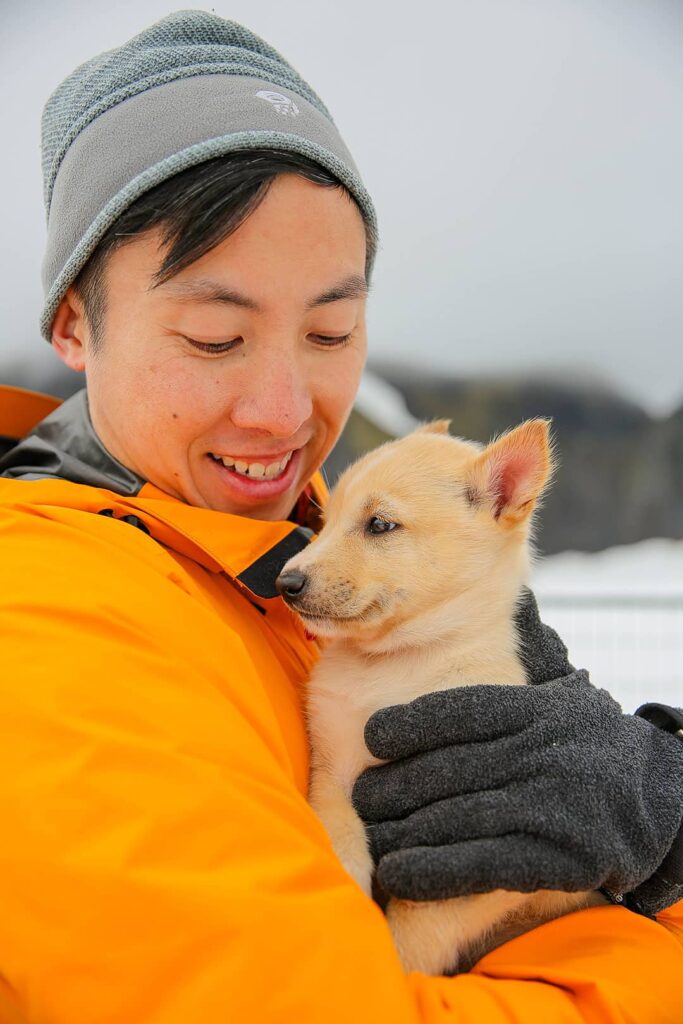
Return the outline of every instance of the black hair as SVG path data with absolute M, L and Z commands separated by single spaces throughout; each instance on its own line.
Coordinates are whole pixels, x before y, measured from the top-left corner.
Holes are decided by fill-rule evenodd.
M 145 193 L 127 208 L 105 234 L 74 282 L 74 287 L 82 302 L 95 349 L 101 344 L 106 306 L 104 276 L 107 260 L 112 252 L 148 230 L 161 227 L 164 258 L 154 278 L 155 283 L 161 284 L 200 258 L 234 232 L 261 203 L 274 179 L 282 173 L 295 173 L 322 186 L 339 188 L 351 198 L 351 194 L 337 178 L 320 165 L 301 155 L 284 151 L 253 150 L 232 153 L 206 161 L 180 172 Z M 376 250 L 377 241 L 371 226 L 364 217 L 367 246 L 366 267 L 371 268 Z

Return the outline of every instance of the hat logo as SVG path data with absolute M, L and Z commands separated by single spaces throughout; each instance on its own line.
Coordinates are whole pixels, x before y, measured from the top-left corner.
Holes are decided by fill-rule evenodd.
M 296 117 L 300 112 L 298 107 L 291 99 L 280 93 L 268 90 L 261 90 L 255 94 L 257 97 L 267 101 L 272 105 L 277 113 L 284 116 L 289 116 Z

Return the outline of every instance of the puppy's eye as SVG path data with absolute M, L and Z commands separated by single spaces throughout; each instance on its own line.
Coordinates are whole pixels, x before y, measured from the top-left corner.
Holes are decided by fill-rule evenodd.
M 397 523 L 375 516 L 370 518 L 366 527 L 368 533 L 375 534 L 381 534 L 386 533 L 398 527 Z

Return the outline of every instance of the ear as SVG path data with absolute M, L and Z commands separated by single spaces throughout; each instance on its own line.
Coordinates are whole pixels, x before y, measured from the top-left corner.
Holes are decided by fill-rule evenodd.
M 470 469 L 467 482 L 472 501 L 490 503 L 495 517 L 502 525 L 511 526 L 524 522 L 531 516 L 538 498 L 549 480 L 553 469 L 553 457 L 548 420 L 536 419 L 528 421 L 508 432 L 492 443 L 475 459 Z
M 415 429 L 416 430 L 412 432 L 416 434 L 425 433 L 448 434 L 451 420 L 445 419 L 436 420 L 426 423 Z
M 82 304 L 78 298 L 72 286 L 61 300 L 54 318 L 52 328 L 52 346 L 65 364 L 74 370 L 82 372 L 85 368 L 85 353 L 84 338 L 87 328 Z

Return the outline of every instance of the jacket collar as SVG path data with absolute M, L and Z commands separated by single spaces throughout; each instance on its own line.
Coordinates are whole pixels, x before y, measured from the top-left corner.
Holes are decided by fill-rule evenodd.
M 89 412 L 87 393 L 84 388 L 59 405 L 45 418 L 36 423 L 0 461 L 0 476 L 28 479 L 55 478 L 112 490 L 123 495 L 137 494 L 146 482 L 115 459 L 102 444 L 93 427 Z
M 114 459 L 101 443 L 92 426 L 84 390 L 57 407 L 46 418 L 29 425 L 31 398 L 22 404 L 19 389 L 13 389 L 14 421 L 30 431 L 0 461 L 0 477 L 32 481 L 31 504 L 65 505 L 122 519 L 131 516 L 162 544 L 198 562 L 211 572 L 224 573 L 256 597 L 269 599 L 278 596 L 273 582 L 286 561 L 306 546 L 319 527 L 318 514 L 328 495 L 322 473 L 316 471 L 297 504 L 295 521 L 265 521 L 191 506 L 174 498 L 140 478 Z M 17 432 L 6 415 L 0 425 L 0 433 L 10 437 Z M 33 403 L 35 414 L 45 413 L 45 403 Z M 3 399 L 9 390 L 0 389 Z M 49 396 L 37 396 L 51 403 Z

